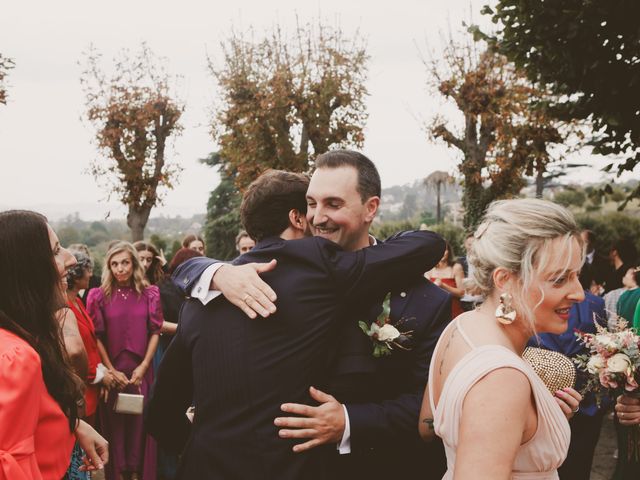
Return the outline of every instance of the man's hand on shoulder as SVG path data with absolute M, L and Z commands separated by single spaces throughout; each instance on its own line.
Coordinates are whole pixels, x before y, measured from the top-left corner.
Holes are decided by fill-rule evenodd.
M 283 404 L 281 408 L 284 412 L 299 415 L 298 417 L 279 417 L 275 419 L 274 424 L 279 427 L 285 427 L 278 432 L 281 438 L 292 438 L 309 439 L 304 443 L 298 444 L 293 447 L 293 452 L 302 452 L 327 443 L 337 444 L 341 441 L 345 428 L 345 418 L 343 406 L 334 397 L 310 386 L 310 393 L 313 399 L 321 403 L 321 405 L 314 407 L 298 404 Z
M 211 290 L 219 290 L 229 302 L 241 309 L 246 315 L 252 319 L 259 315 L 265 318 L 276 311 L 275 301 L 277 297 L 271 287 L 260 278 L 259 274 L 273 270 L 276 266 L 276 260 L 272 260 L 268 263 L 252 263 L 236 266 L 223 264 L 216 272 L 211 281 Z

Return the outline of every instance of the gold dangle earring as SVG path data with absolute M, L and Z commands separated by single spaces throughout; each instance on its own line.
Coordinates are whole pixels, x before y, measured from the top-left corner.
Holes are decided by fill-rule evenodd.
M 496 319 L 501 323 L 505 325 L 510 325 L 515 321 L 516 317 L 516 312 L 512 305 L 513 297 L 509 293 L 505 292 L 500 295 L 500 303 L 496 309 L 495 314 Z

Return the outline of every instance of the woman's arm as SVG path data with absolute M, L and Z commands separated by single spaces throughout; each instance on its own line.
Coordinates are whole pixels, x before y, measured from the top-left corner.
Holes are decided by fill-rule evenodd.
M 532 421 L 531 414 L 536 411 L 531 398 L 531 387 L 527 378 L 522 372 L 511 368 L 500 368 L 489 373 L 474 385 L 469 391 L 464 401 L 459 427 L 459 441 L 456 456 L 454 479 L 495 480 L 507 480 L 512 477 L 514 460 L 520 446 L 534 435 L 536 428 L 536 421 Z
M 434 427 L 434 416 L 431 410 L 429 391 L 429 386 L 427 383 L 425 390 L 419 417 L 418 431 L 423 441 L 430 442 L 436 438 Z
M 173 335 L 176 333 L 177 327 L 177 323 L 170 322 L 166 321 L 163 321 L 162 326 L 160 332 L 163 334 Z
M 159 334 L 156 333 L 151 335 L 147 348 L 145 356 L 143 360 L 139 366 L 133 371 L 129 383 L 137 386 L 141 384 L 143 378 L 151 363 L 159 342 Z
M 455 282 L 456 286 L 454 287 L 443 283 L 439 286 L 445 289 L 454 296 L 459 298 L 464 296 L 465 292 L 464 287 L 464 272 L 461 264 L 455 263 L 452 268 L 452 272 Z
M 84 381 L 87 377 L 88 371 L 88 357 L 78 327 L 76 318 L 73 312 L 68 308 L 64 308 L 59 313 L 59 321 L 63 337 L 66 352 L 74 372 Z

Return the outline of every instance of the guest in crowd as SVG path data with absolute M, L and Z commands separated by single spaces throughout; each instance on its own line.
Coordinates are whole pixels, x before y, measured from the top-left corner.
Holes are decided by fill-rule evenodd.
M 589 480 L 591 473 L 592 462 L 600 433 L 603 419 L 609 404 L 606 400 L 599 406 L 593 393 L 588 393 L 581 402 L 578 412 L 570 419 L 571 440 L 566 460 L 558 470 L 560 480 Z M 529 345 L 536 346 L 561 353 L 571 358 L 584 354 L 589 354 L 589 350 L 576 336 L 574 332 L 578 330 L 587 333 L 596 333 L 596 328 L 594 322 L 594 318 L 604 324 L 605 319 L 603 299 L 585 290 L 585 301 L 572 305 L 569 315 L 567 330 L 563 334 L 541 333 L 530 339 Z M 588 380 L 584 372 L 579 371 L 575 390 L 581 390 Z
M 636 318 L 636 311 L 640 297 L 640 267 L 629 267 L 622 279 L 623 287 L 625 290 L 620 296 L 618 301 L 616 310 L 618 316 L 624 318 L 629 324 L 629 326 L 635 326 L 640 323 L 640 318 Z
M 605 278 L 610 270 L 609 261 L 596 253 L 596 238 L 594 233 L 590 230 L 585 229 L 580 232 L 585 246 L 585 260 L 580 275 L 580 281 L 583 289 L 601 297 L 605 290 L 604 288 Z
M 431 270 L 424 275 L 435 284 L 451 294 L 451 298 L 452 320 L 463 312 L 460 298 L 464 296 L 465 292 L 463 285 L 464 279 L 463 266 L 454 260 L 455 258 L 451 245 L 447 241 L 447 246 L 444 255 L 438 264 Z
M 113 373 L 119 388 L 110 392 L 107 404 L 107 416 L 105 430 L 110 440 L 112 463 L 109 474 L 111 480 L 118 480 L 122 474 L 124 480 L 156 480 L 156 444 L 144 431 L 141 416 L 117 413 L 113 410 L 119 391 L 147 396 L 153 380 L 152 360 L 157 347 L 163 320 L 158 286 L 146 286 L 144 271 L 134 246 L 127 242 L 118 242 L 106 254 L 101 287 L 90 292 L 88 300 L 87 309 L 94 321 L 102 361 Z
M 165 323 L 171 323 L 175 325 L 178 323 L 179 315 L 180 310 L 185 299 L 185 294 L 171 281 L 170 277 L 179 265 L 190 259 L 195 257 L 202 256 L 198 251 L 182 247 L 174 255 L 168 267 L 168 276 L 159 286 Z M 175 328 L 174 331 L 168 333 L 175 333 Z
M 581 241 L 575 220 L 569 211 L 553 203 L 535 199 L 518 199 L 493 202 L 477 230 L 469 259 L 474 268 L 472 278 L 485 297 L 483 304 L 474 310 L 461 315 L 449 325 L 440 338 L 431 363 L 427 392 L 433 417 L 434 432 L 444 440 L 448 469 L 444 479 L 461 478 L 504 479 L 509 478 L 556 478 L 556 471 L 566 457 L 570 442 L 570 429 L 567 419 L 577 412 L 581 395 L 573 389 L 558 390 L 552 397 L 542 381 L 521 356 L 530 337 L 537 333 L 561 334 L 566 331 L 570 307 L 586 298 L 578 277 L 583 262 Z
M 79 402 L 82 398 L 82 385 L 65 360 L 62 337 L 57 315 L 65 303 L 66 278 L 68 270 L 76 263 L 74 257 L 61 246 L 56 235 L 42 215 L 27 211 L 5 211 L 0 214 L 0 332 L 0 452 L 0 480 L 40 479 L 49 480 L 60 480 L 69 467 L 72 449 L 76 440 L 87 453 L 83 469 L 93 470 L 101 469 L 108 458 L 107 442 L 85 422 L 79 419 Z
M 629 239 L 623 239 L 616 242 L 609 251 L 610 268 L 605 276 L 604 285 L 605 293 L 619 288 L 623 287 L 622 279 L 630 268 L 637 265 L 637 250 L 633 242 Z
M 93 273 L 93 262 L 82 250 L 70 251 L 76 259 L 76 265 L 69 269 L 67 277 L 67 305 L 74 316 L 78 327 L 78 331 L 87 355 L 87 371 L 84 377 L 85 383 L 85 405 L 84 418 L 90 425 L 95 425 L 100 386 L 104 387 L 106 391 L 114 386 L 114 379 L 112 374 L 101 362 L 94 325 L 79 295 L 80 291 L 87 290 Z
M 618 457 L 613 480 L 637 480 L 640 476 L 640 462 L 636 459 L 630 459 L 628 453 L 628 441 L 626 435 L 631 427 L 637 428 L 640 423 L 640 398 L 624 395 L 620 395 L 617 399 L 615 409 L 617 421 L 619 422 L 618 436 Z M 624 436 L 620 436 L 620 432 L 625 432 Z M 622 446 L 620 443 L 621 439 L 623 442 Z
M 189 234 L 183 239 L 182 243 L 182 247 L 191 249 L 196 251 L 202 255 L 205 255 L 205 243 L 202 237 L 198 235 L 194 234 Z
M 241 230 L 236 237 L 235 246 L 236 244 L 236 249 L 240 255 L 244 254 L 254 248 L 256 243 L 249 235 L 245 230 Z
M 86 288 L 80 292 L 82 301 L 86 306 L 86 300 L 89 292 L 92 288 L 96 288 L 100 286 L 101 280 L 99 276 L 94 273 L 93 270 L 91 276 L 89 280 L 87 288 Z M 67 247 L 69 251 L 80 251 L 84 253 L 88 258 L 92 259 L 92 255 L 87 245 L 80 243 L 74 243 Z
M 154 245 L 148 242 L 140 241 L 136 241 L 133 245 L 137 252 L 140 259 L 140 262 L 145 272 L 145 277 L 149 285 L 158 285 L 163 280 L 165 275 L 164 268 L 167 262 L 162 252 L 157 249 Z

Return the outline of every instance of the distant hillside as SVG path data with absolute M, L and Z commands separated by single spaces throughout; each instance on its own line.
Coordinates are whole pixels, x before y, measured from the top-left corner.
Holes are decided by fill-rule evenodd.
M 436 207 L 436 193 L 434 189 L 427 189 L 422 180 L 417 180 L 410 184 L 389 187 L 382 190 L 382 196 L 379 217 L 380 221 L 397 220 L 406 220 L 425 213 L 430 214 L 435 217 Z M 461 200 L 462 190 L 460 186 L 456 184 L 443 189 L 441 193 L 441 201 L 444 213 L 447 211 L 447 206 L 454 204 L 458 204 Z

